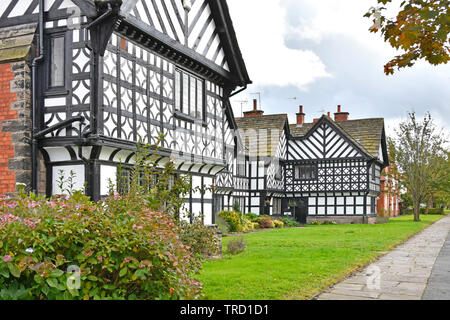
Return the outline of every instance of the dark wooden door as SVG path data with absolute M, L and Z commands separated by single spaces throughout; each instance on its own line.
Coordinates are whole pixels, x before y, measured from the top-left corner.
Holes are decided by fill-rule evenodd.
M 306 224 L 307 220 L 307 200 L 306 198 L 296 199 L 295 215 L 295 219 L 301 224 Z

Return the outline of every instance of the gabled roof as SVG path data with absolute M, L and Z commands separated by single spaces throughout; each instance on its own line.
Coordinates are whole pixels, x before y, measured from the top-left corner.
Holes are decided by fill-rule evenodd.
M 384 131 L 384 119 L 380 118 L 349 120 L 338 122 L 327 116 L 323 115 L 319 122 L 323 119 L 327 120 L 335 126 L 346 137 L 368 155 L 374 158 L 379 158 L 379 150 L 383 149 Z M 317 123 L 306 123 L 301 126 L 298 126 L 294 124 L 290 125 L 290 132 L 293 137 L 302 137 L 307 135 L 316 124 Z M 382 155 L 384 160 L 386 155 Z
M 268 115 L 257 117 L 236 118 L 236 123 L 242 140 L 250 155 L 274 157 L 276 154 L 280 139 L 288 123 L 288 118 L 287 114 L 276 114 L 274 115 Z
M 152 36 L 157 43 L 168 47 L 171 56 L 175 52 L 182 55 L 181 61 L 190 59 L 226 78 L 236 86 L 244 86 L 251 83 L 241 51 L 239 46 L 226 0 L 195 0 L 186 20 L 182 0 L 165 1 L 161 0 L 124 0 L 121 9 L 122 23 L 126 24 L 134 30 Z M 211 37 L 208 32 L 212 32 Z

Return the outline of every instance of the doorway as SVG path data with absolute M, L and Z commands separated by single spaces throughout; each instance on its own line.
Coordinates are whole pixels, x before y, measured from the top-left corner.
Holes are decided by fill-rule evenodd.
M 292 214 L 295 220 L 299 222 L 301 224 L 306 224 L 307 222 L 308 210 L 308 199 L 306 198 L 297 198 L 289 201 L 289 204 L 292 210 Z

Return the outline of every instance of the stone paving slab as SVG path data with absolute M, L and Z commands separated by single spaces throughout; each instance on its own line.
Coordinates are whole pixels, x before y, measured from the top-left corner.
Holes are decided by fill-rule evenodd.
M 387 253 L 375 262 L 341 282 L 336 284 L 315 298 L 321 300 L 418 300 L 429 297 L 441 298 L 446 287 L 450 296 L 450 215 L 433 224 L 393 250 Z M 434 291 L 428 295 L 424 295 L 429 279 L 435 269 L 431 282 L 434 286 Z M 447 286 L 444 287 L 439 283 L 445 280 Z M 438 256 L 442 258 L 441 262 L 437 261 Z M 441 248 L 445 254 L 440 256 Z M 448 244 L 448 251 L 444 251 Z
M 428 282 L 428 285 L 423 296 L 423 300 L 450 300 L 450 232 L 446 241 L 440 252 L 432 271 L 431 276 Z

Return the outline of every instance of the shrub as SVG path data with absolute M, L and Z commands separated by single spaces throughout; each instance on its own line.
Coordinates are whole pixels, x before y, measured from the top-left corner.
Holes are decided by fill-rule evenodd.
M 251 222 L 257 222 L 257 221 L 259 217 L 259 216 L 253 213 L 248 213 L 247 212 L 246 217 L 250 219 Z
M 236 211 L 223 211 L 219 213 L 218 212 L 219 217 L 223 218 L 227 223 L 229 225 L 231 233 L 232 232 L 245 232 L 252 231 L 253 229 L 253 225 L 250 220 L 247 216 Z
M 246 218 L 248 217 L 243 216 L 242 219 L 242 232 L 250 232 L 254 230 L 254 226 L 250 219 Z
M 228 235 L 230 231 L 230 227 L 229 225 L 223 218 L 216 214 L 215 220 L 217 226 L 224 236 Z
M 239 213 L 241 213 L 241 209 L 240 204 L 238 200 L 235 200 L 233 204 L 233 211 L 235 211 Z
M 270 228 L 274 228 L 275 226 L 275 225 L 271 217 L 267 216 L 261 216 L 263 217 L 259 217 L 258 222 L 260 226 L 260 228 L 265 229 Z
M 244 238 L 242 237 L 239 238 L 230 240 L 227 245 L 227 252 L 233 255 L 236 255 L 241 253 L 245 251 L 246 247 L 246 242 Z
M 274 223 L 275 228 L 283 228 L 284 226 L 284 222 L 281 220 L 275 220 L 273 221 Z
M 336 225 L 337 223 L 333 221 L 329 220 L 326 220 L 322 222 L 318 221 L 314 221 L 310 224 L 313 225 Z
M 299 222 L 296 221 L 291 219 L 292 218 L 286 217 L 282 219 L 283 222 L 286 227 L 296 227 L 300 226 Z
M 79 193 L 75 193 L 71 198 L 59 197 L 48 200 L 34 196 L 0 200 L 0 294 L 0 299 L 193 299 L 200 296 L 201 285 L 190 277 L 200 269 L 200 262 L 180 239 L 182 232 L 174 219 L 167 214 L 149 211 L 140 197 L 121 197 L 117 194 L 97 204 L 91 202 Z M 77 284 L 77 273 L 67 273 L 68 270 L 75 271 L 79 268 L 80 286 L 67 286 L 68 283 Z
M 206 226 L 204 224 L 201 220 L 197 218 L 192 224 L 185 222 L 182 223 L 182 227 L 181 240 L 184 244 L 190 247 L 192 253 L 202 259 L 206 257 L 211 257 L 216 255 L 220 252 L 218 236 L 214 228 Z
M 219 214 L 217 215 L 222 218 L 226 221 L 230 228 L 231 233 L 232 232 L 238 232 L 242 231 L 242 229 L 240 213 L 236 211 L 226 211 L 228 210 L 217 213 Z
M 260 227 L 259 223 L 258 222 L 254 222 L 252 223 L 253 225 L 254 230 L 255 229 L 259 229 Z
M 444 213 L 444 209 L 442 208 L 429 208 L 428 210 L 428 214 L 433 215 L 443 215 Z M 426 211 L 425 208 L 420 208 L 420 212 L 421 214 L 425 214 Z

